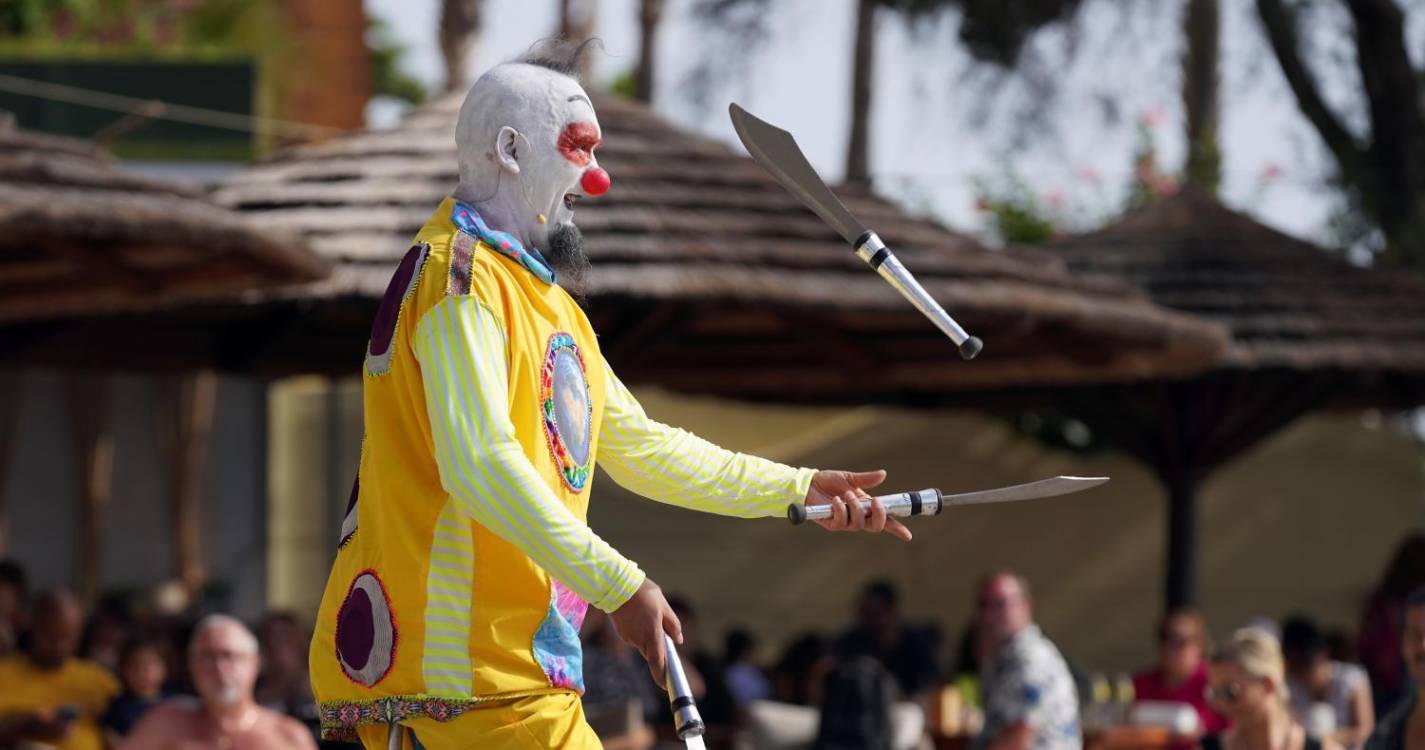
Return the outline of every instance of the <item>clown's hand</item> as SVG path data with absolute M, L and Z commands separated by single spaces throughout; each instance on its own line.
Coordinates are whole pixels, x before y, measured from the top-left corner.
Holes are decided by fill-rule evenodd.
M 631 598 L 610 615 L 615 631 L 623 641 L 638 650 L 648 664 L 655 683 L 663 685 L 666 666 L 666 657 L 663 635 L 666 631 L 678 645 L 682 642 L 681 624 L 659 588 L 650 578 L 646 578 Z
M 893 517 L 888 517 L 884 506 L 864 491 L 880 484 L 886 477 L 886 471 L 856 472 L 822 470 L 813 476 L 805 502 L 805 506 L 829 505 L 832 509 L 832 518 L 814 521 L 830 531 L 853 531 L 886 532 L 904 541 L 910 541 L 912 537 L 910 530 Z M 869 516 L 866 511 L 869 506 Z

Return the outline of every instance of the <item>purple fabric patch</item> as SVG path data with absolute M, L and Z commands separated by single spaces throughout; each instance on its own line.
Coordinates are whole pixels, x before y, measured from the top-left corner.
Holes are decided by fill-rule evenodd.
M 348 504 L 346 507 L 346 514 L 350 514 L 352 510 L 356 507 L 359 490 L 359 476 L 354 481 L 352 489 L 350 493 Z
M 406 253 L 389 282 L 377 311 L 372 327 L 368 354 L 375 356 L 383 355 L 388 351 L 395 332 L 401 306 L 426 249 L 426 245 L 414 245 Z
M 339 655 L 354 670 L 364 669 L 370 658 L 375 637 L 371 600 L 365 590 L 356 588 L 342 605 L 338 618 L 336 642 Z
M 398 635 L 395 618 L 383 584 L 374 570 L 368 569 L 356 576 L 336 616 L 335 644 L 337 657 L 343 672 L 353 682 L 370 688 L 382 680 L 390 673 L 396 658 Z
M 354 483 L 340 530 L 341 537 L 338 545 L 338 549 L 345 547 L 353 537 L 357 529 L 357 505 L 359 493 L 359 474 Z

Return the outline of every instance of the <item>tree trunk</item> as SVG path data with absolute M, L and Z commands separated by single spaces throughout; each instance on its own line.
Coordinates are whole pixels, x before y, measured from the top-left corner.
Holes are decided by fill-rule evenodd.
M 593 34 L 597 18 L 597 0 L 560 0 L 560 15 L 559 36 L 564 40 L 577 43 L 589 39 Z M 592 72 L 591 56 L 585 55 L 580 61 L 579 76 L 587 82 Z
M 1315 77 L 1302 58 L 1298 43 L 1296 17 L 1282 0 L 1257 0 L 1258 13 L 1276 58 L 1304 116 L 1315 129 L 1334 158 L 1340 178 L 1358 192 L 1363 209 L 1387 236 L 1387 259 L 1420 270 L 1425 268 L 1425 118 L 1422 113 L 1418 74 L 1411 65 L 1404 38 L 1404 17 L 1395 0 L 1350 0 L 1346 3 L 1355 26 L 1355 52 L 1369 106 L 1370 135 L 1364 144 L 1348 130 L 1326 104 Z
M 1189 0 L 1184 22 L 1183 98 L 1186 117 L 1188 152 L 1185 173 L 1187 182 L 1209 193 L 1216 193 L 1220 180 L 1221 154 L 1217 138 L 1218 120 L 1220 12 L 1218 0 Z
M 665 0 L 641 0 L 639 16 L 641 34 L 639 60 L 635 78 L 634 95 L 640 102 L 651 103 L 654 91 L 655 79 L 656 34 L 663 12 Z
M 439 40 L 445 71 L 444 92 L 452 92 L 464 89 L 467 83 L 467 63 L 472 56 L 481 26 L 482 0 L 442 0 L 439 34 Z
M 854 49 L 851 106 L 851 122 L 846 157 L 845 184 L 868 189 L 871 183 L 868 163 L 869 125 L 875 42 L 875 11 L 878 0 L 858 0 L 856 32 Z
M 90 606 L 95 602 L 102 587 L 103 553 L 103 514 L 110 500 L 113 456 L 110 385 L 107 379 L 100 377 L 71 376 L 66 383 L 66 395 L 69 411 L 71 434 L 79 486 L 78 511 L 77 559 L 81 600 Z
M 205 580 L 202 550 L 201 480 L 214 419 L 217 378 L 211 371 L 175 378 L 160 388 L 158 416 L 159 443 L 168 473 L 171 502 L 172 570 L 192 601 L 196 601 Z

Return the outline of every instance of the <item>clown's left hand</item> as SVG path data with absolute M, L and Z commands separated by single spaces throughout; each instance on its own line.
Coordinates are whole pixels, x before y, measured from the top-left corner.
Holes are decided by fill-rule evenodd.
M 894 517 L 888 517 L 884 506 L 864 490 L 878 486 L 886 477 L 886 471 L 856 472 L 820 470 L 813 477 L 805 501 L 805 506 L 828 505 L 832 506 L 832 518 L 815 521 L 824 528 L 833 531 L 853 531 L 886 532 L 904 541 L 911 541 L 911 531 Z M 865 514 L 868 506 L 872 509 L 870 515 Z

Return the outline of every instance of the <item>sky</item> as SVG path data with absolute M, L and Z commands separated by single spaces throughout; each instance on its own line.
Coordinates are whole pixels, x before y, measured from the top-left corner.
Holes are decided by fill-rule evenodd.
M 1147 131 L 1163 168 L 1176 172 L 1185 154 L 1179 91 L 1180 18 L 1173 4 L 1086 0 L 1073 31 L 1061 24 L 1036 37 L 1025 53 L 1053 83 L 1056 98 L 1047 102 L 1022 80 L 971 60 L 955 36 L 958 20 L 951 14 L 912 29 L 894 17 L 878 21 L 870 159 L 875 187 L 915 211 L 933 215 L 954 228 L 984 234 L 987 216 L 976 208 L 977 185 L 1003 193 L 1013 176 L 1072 227 L 1090 228 L 1121 206 L 1132 172 L 1132 154 Z M 694 13 L 695 0 L 668 0 L 657 50 L 660 68 L 653 106 L 673 123 L 740 147 L 725 112 L 730 100 L 792 133 L 815 167 L 830 181 L 841 178 L 847 130 L 855 0 L 774 0 L 768 21 L 769 37 L 753 44 L 714 31 Z M 1328 219 L 1338 198 L 1328 185 L 1331 160 L 1294 102 L 1247 0 L 1223 0 L 1221 143 L 1224 155 L 1223 200 L 1291 234 L 1329 242 Z M 554 31 L 558 0 L 485 0 L 485 26 L 470 66 L 471 78 Z M 400 63 L 405 71 L 434 90 L 443 76 L 436 40 L 438 0 L 364 0 L 369 14 L 383 21 L 408 51 Z M 1333 45 L 1346 18 L 1327 9 L 1307 37 L 1328 101 L 1347 112 L 1360 100 L 1359 84 L 1351 69 L 1348 46 Z M 635 64 L 638 50 L 637 0 L 599 0 L 597 31 L 607 52 L 596 61 L 594 85 L 603 85 Z M 389 127 L 397 121 L 400 106 L 380 101 L 367 112 L 371 127 Z M 1425 50 L 1425 13 L 1415 13 L 1409 35 L 1417 64 Z M 1026 133 L 1014 125 L 1033 112 L 1050 125 Z M 709 67 L 719 71 L 709 86 L 696 86 L 696 73 Z

